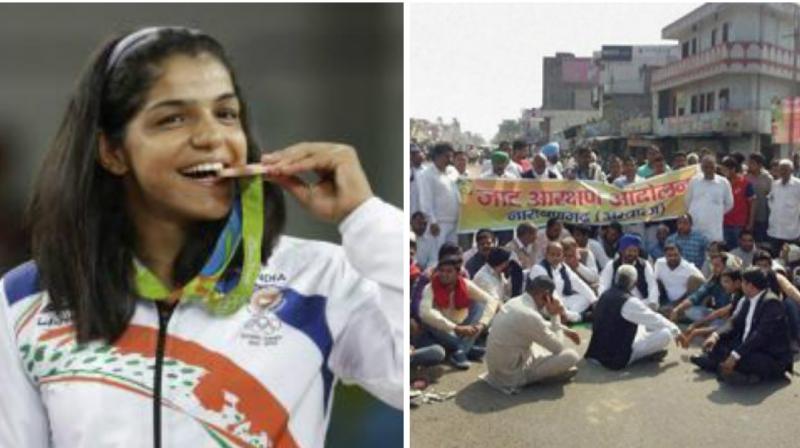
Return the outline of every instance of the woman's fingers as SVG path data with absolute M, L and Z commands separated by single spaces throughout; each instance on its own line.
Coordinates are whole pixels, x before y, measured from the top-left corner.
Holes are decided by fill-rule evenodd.
M 265 180 L 273 181 L 287 190 L 315 215 L 326 220 L 340 221 L 359 205 L 373 195 L 354 148 L 343 144 L 314 142 L 297 144 L 262 156 L 261 162 L 266 168 Z M 296 176 L 306 172 L 315 172 L 319 180 L 309 185 Z

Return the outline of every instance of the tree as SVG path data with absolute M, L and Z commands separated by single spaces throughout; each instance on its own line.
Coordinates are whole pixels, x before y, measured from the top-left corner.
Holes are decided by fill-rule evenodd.
M 508 119 L 504 119 L 498 126 L 498 132 L 492 140 L 492 144 L 498 144 L 502 141 L 512 141 L 518 138 L 522 135 L 522 131 L 521 126 L 518 120 Z

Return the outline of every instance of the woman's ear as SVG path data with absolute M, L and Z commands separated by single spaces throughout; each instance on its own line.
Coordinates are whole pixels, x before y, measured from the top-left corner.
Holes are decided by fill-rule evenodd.
M 123 152 L 120 148 L 114 148 L 111 144 L 108 138 L 104 133 L 100 132 L 98 135 L 98 158 L 101 166 L 111 173 L 115 175 L 121 176 L 127 173 L 129 168 L 127 161 Z

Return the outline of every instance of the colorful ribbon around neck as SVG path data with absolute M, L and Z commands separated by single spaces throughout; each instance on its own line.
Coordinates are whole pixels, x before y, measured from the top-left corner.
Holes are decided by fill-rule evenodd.
M 260 176 L 245 177 L 238 180 L 239 193 L 230 213 L 227 223 L 220 233 L 212 252 L 199 274 L 182 287 L 172 290 L 167 287 L 145 266 L 136 259 L 135 264 L 135 288 L 140 297 L 154 301 L 168 300 L 197 301 L 203 304 L 210 313 L 216 315 L 229 315 L 235 313 L 246 303 L 252 294 L 255 282 L 261 268 L 261 252 L 264 224 L 263 184 Z M 231 273 L 225 277 L 227 267 L 243 241 L 244 247 L 244 259 L 241 274 Z

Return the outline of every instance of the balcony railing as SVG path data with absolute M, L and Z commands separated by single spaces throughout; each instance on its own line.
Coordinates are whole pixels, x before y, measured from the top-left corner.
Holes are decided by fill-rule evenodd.
M 764 42 L 729 42 L 720 44 L 684 59 L 671 63 L 653 72 L 652 83 L 653 90 L 663 90 L 719 74 L 728 73 L 760 73 L 788 79 L 792 78 L 794 63 L 792 50 L 777 46 Z
M 727 110 L 725 111 L 716 111 L 699 114 L 686 115 L 678 117 L 669 117 L 654 120 L 654 130 L 656 135 L 665 136 L 700 135 L 714 133 L 733 135 L 744 133 L 758 133 L 769 134 L 771 130 L 771 110 Z

